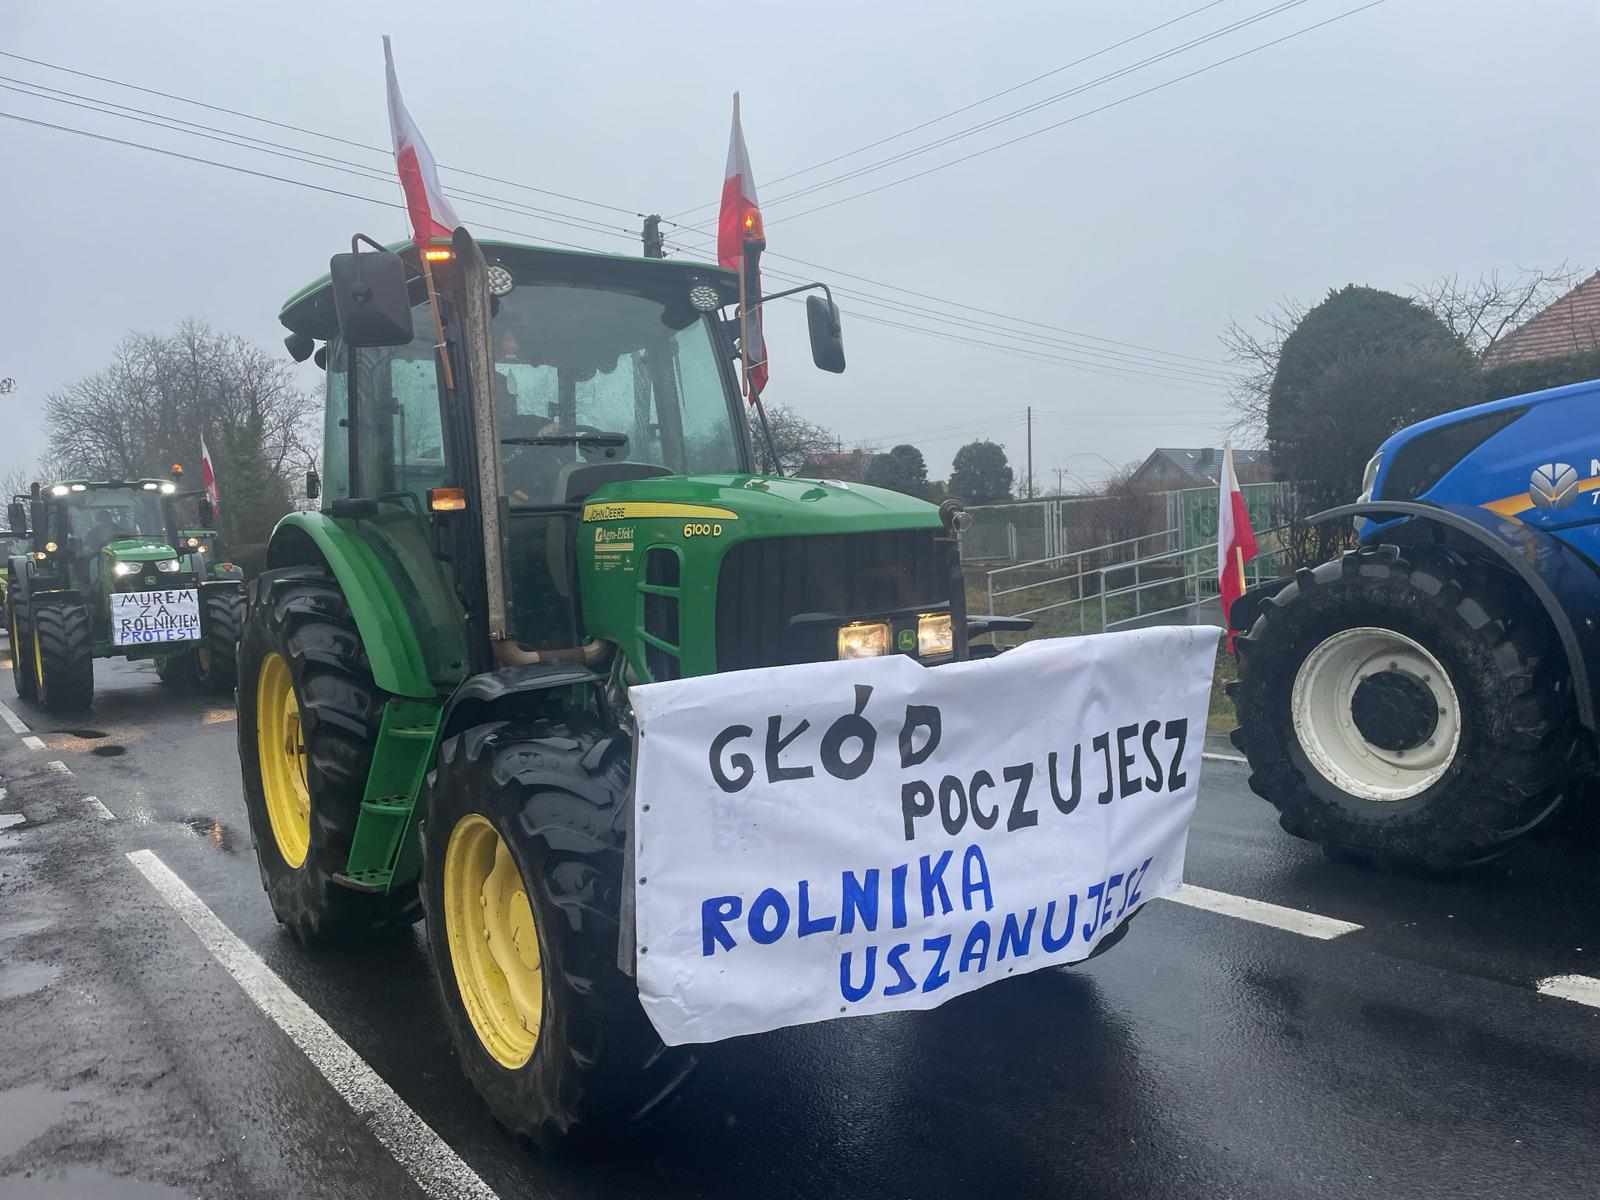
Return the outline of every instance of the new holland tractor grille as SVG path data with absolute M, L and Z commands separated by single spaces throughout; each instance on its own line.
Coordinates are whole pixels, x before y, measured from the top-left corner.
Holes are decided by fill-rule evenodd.
M 923 605 L 938 607 L 950 600 L 946 548 L 937 542 L 932 529 L 761 539 L 736 544 L 722 561 L 717 590 L 717 669 L 724 671 L 833 657 L 815 650 L 820 645 L 833 646 L 832 634 L 821 641 L 796 637 L 790 622 L 799 615 L 831 616 L 841 623 Z

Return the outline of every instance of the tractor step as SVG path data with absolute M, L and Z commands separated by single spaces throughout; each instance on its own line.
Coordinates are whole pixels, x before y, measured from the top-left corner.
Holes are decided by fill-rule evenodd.
M 437 703 L 392 698 L 385 707 L 346 868 L 334 878 L 342 885 L 360 891 L 386 892 L 397 882 L 404 882 L 415 876 L 418 858 L 414 847 L 407 848 L 408 833 L 413 827 L 415 802 L 430 762 L 443 708 Z

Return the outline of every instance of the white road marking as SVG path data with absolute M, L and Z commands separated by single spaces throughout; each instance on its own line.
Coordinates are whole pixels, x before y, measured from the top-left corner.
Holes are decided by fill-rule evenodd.
M 23 735 L 21 740 L 28 749 L 35 750 L 42 750 L 46 749 L 46 745 L 43 740 L 31 734 Z
M 0 830 L 7 829 L 25 823 L 26 819 L 25 815 L 21 813 L 0 813 Z
M 73 775 L 71 770 L 62 760 L 52 760 L 45 764 L 46 770 L 56 773 L 68 775 Z
M 496 1193 L 343 1041 L 327 1023 L 252 952 L 155 853 L 143 849 L 126 855 L 264 1014 L 286 1033 L 424 1192 L 441 1200 L 469 1197 L 497 1200 Z
M 1276 928 L 1311 938 L 1330 940 L 1362 929 L 1362 925 L 1183 883 L 1176 893 L 1165 898 L 1176 903 Z
M 1552 996 L 1593 1007 L 1600 1008 L 1600 979 L 1582 975 L 1563 975 L 1544 978 L 1537 983 L 1537 990 L 1540 994 Z
M 115 814 L 94 795 L 84 796 L 84 803 L 88 805 L 98 818 L 103 821 L 117 820 Z
M 1232 755 L 1214 752 L 1202 752 L 1202 760 L 1226 762 L 1238 764 L 1248 764 L 1248 759 L 1242 756 Z
M 0 718 L 15 734 L 26 734 L 30 732 L 29 726 L 8 707 L 4 703 L 0 703 Z

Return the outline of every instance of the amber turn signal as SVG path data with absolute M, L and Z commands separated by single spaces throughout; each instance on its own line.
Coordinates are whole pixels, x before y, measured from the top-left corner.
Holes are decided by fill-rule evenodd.
M 434 512 L 448 512 L 463 511 L 468 507 L 464 489 L 457 487 L 439 487 L 428 490 L 428 508 Z

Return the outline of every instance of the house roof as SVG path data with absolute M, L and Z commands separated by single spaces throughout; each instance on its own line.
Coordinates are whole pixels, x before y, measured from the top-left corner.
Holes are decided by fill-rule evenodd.
M 1597 271 L 1500 340 L 1485 353 L 1483 361 L 1486 367 L 1504 366 L 1510 363 L 1562 358 L 1581 352 L 1600 349 L 1600 271 Z
M 1135 472 L 1132 478 L 1136 481 L 1161 466 L 1175 470 L 1193 486 L 1213 485 L 1217 483 L 1223 452 L 1220 448 L 1156 448 Z M 1233 453 L 1236 471 L 1248 467 L 1270 470 L 1270 456 L 1266 450 L 1235 449 Z

